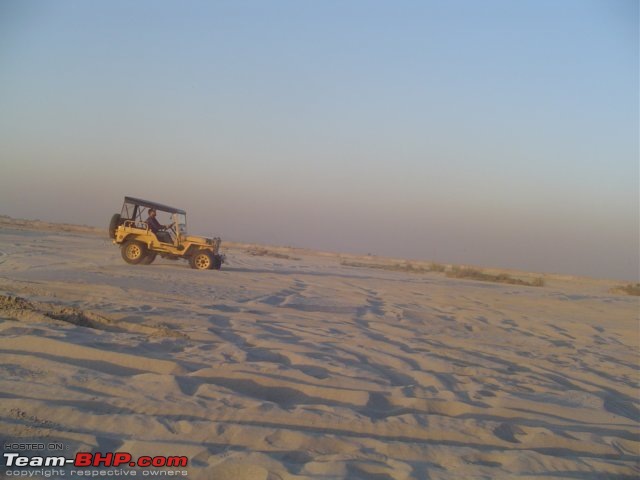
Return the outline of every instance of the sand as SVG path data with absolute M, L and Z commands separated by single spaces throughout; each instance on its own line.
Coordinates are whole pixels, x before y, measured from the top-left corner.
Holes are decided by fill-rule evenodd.
M 187 474 L 190 479 L 284 479 L 633 478 L 640 477 L 639 300 L 609 291 L 621 282 L 544 274 L 544 288 L 448 278 L 439 272 L 419 273 L 344 265 L 363 258 L 302 250 L 222 244 L 228 260 L 221 271 L 194 271 L 184 262 L 158 259 L 150 266 L 128 266 L 103 232 L 2 219 L 0 233 L 0 431 L 5 442 L 63 443 L 70 457 L 77 451 L 128 452 L 135 456 L 188 456 Z

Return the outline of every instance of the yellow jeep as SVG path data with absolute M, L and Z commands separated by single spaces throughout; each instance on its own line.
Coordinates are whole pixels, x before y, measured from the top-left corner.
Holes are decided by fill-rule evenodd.
M 129 197 L 125 197 L 121 213 L 113 215 L 109 225 L 109 234 L 114 244 L 120 245 L 122 258 L 129 264 L 138 264 L 147 265 L 153 262 L 157 255 L 170 259 L 187 259 L 192 268 L 202 270 L 213 269 L 220 270 L 225 256 L 219 253 L 221 239 L 188 235 L 186 227 L 186 211 L 154 202 Z M 156 224 L 148 218 L 150 209 L 171 215 L 172 224 L 158 228 Z

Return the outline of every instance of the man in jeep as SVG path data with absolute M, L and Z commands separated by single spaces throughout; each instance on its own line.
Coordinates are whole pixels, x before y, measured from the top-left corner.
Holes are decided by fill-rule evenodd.
M 148 217 L 146 220 L 150 230 L 156 235 L 159 241 L 166 243 L 173 243 L 171 236 L 165 231 L 168 227 L 168 226 L 160 224 L 156 217 L 157 213 L 155 208 L 150 208 L 148 211 Z

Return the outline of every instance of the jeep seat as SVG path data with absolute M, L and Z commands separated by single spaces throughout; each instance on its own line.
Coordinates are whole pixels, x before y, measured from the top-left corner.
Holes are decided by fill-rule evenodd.
M 169 233 L 165 231 L 160 231 L 156 233 L 155 234 L 157 238 L 160 242 L 165 243 L 174 244 L 173 239 Z

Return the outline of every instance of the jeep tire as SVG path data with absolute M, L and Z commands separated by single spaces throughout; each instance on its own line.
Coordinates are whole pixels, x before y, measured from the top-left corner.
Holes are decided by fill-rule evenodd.
M 140 263 L 140 264 L 144 265 L 148 265 L 152 263 L 155 259 L 157 255 L 157 253 L 152 251 L 147 251 L 147 253 L 143 259 Z
M 207 270 L 212 268 L 214 263 L 213 257 L 211 253 L 207 250 L 200 250 L 191 256 L 189 260 L 191 268 L 202 270 Z
M 132 264 L 140 264 L 147 257 L 148 251 L 145 245 L 139 241 L 133 240 L 128 240 L 122 245 L 121 249 L 121 253 L 122 257 L 127 263 Z

